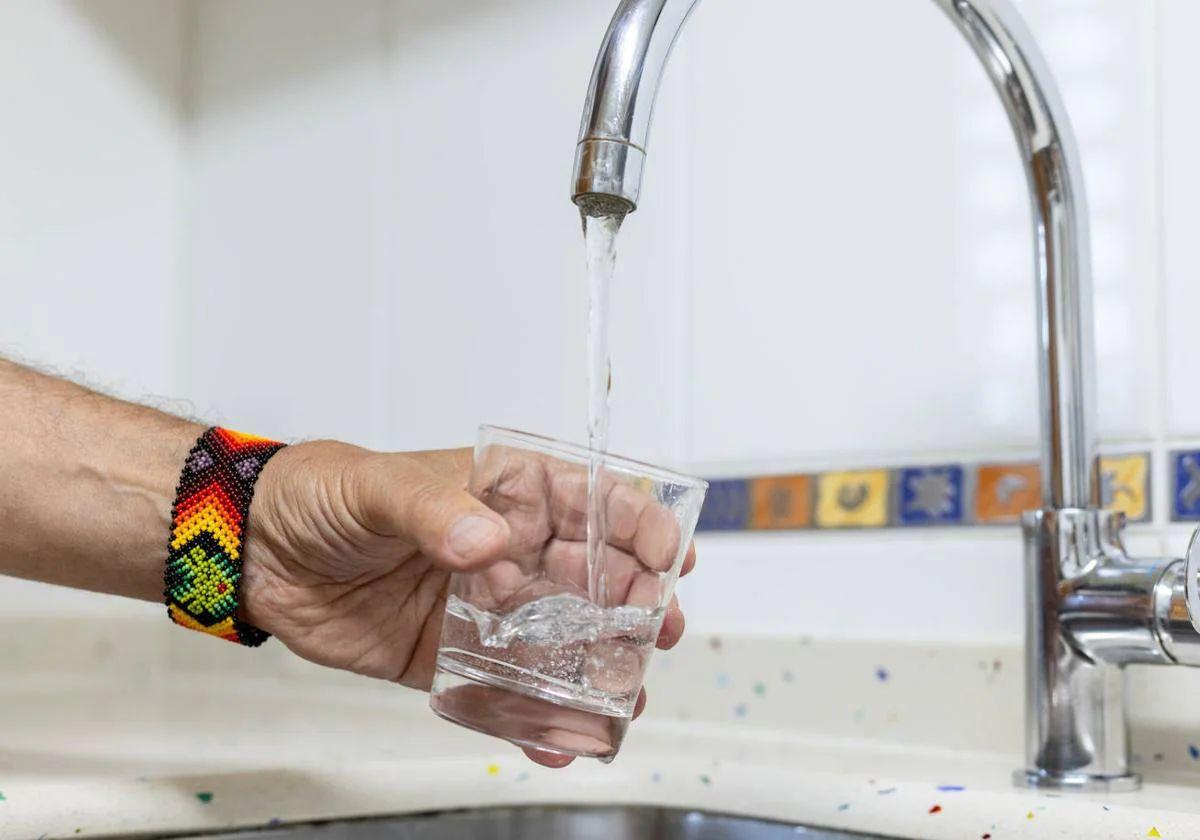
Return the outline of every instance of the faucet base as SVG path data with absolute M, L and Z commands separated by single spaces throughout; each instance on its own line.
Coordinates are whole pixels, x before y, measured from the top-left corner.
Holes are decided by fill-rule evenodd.
M 1059 791 L 1113 793 L 1134 791 L 1141 787 L 1142 779 L 1140 774 L 1133 773 L 1116 776 L 1105 776 L 1083 773 L 1059 773 L 1042 770 L 1019 770 L 1014 773 L 1013 780 L 1017 787 Z

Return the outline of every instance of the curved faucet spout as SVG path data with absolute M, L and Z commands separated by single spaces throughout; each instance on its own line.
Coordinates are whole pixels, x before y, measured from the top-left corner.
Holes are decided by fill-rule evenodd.
M 970 43 L 992 81 L 1009 116 L 1025 167 L 1033 212 L 1039 336 L 1039 378 L 1041 393 L 1042 489 L 1046 508 L 1083 508 L 1099 506 L 1099 490 L 1094 433 L 1094 389 L 1090 249 L 1083 183 L 1069 120 L 1041 54 L 1019 15 L 1006 0 L 934 0 Z M 572 198 L 586 216 L 621 215 L 635 210 L 639 201 L 652 115 L 660 79 L 676 39 L 700 0 L 621 0 L 601 46 L 587 94 L 575 160 Z
M 573 198 L 586 215 L 609 215 L 633 212 L 638 204 L 651 119 L 661 77 L 675 42 L 699 0 L 623 0 L 615 13 L 597 58 L 585 103 L 575 163 Z
M 1161 560 L 1135 561 L 1099 538 L 1106 519 L 1099 514 L 1100 485 L 1096 458 L 1091 283 L 1086 205 L 1079 160 L 1067 114 L 1035 42 L 1009 0 L 934 0 L 972 47 L 989 76 L 1010 119 L 1024 165 L 1032 206 L 1038 329 L 1043 510 L 1026 520 L 1028 769 L 1020 777 L 1032 784 L 1073 788 L 1096 786 L 1111 789 L 1134 783 L 1123 738 L 1123 694 L 1120 667 L 1132 661 L 1200 662 L 1182 642 L 1184 627 L 1177 621 L 1159 622 L 1153 610 L 1162 607 L 1170 617 L 1184 598 L 1184 586 L 1158 586 L 1165 574 Z M 676 39 L 699 0 L 620 0 L 595 64 L 576 152 L 572 198 L 586 216 L 623 215 L 638 207 L 652 113 L 661 75 Z M 1116 645 L 1109 631 L 1123 632 Z M 1182 567 L 1173 564 L 1172 582 Z

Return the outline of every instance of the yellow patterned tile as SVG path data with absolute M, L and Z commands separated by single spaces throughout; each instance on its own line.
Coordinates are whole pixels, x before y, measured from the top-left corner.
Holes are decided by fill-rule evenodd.
M 1101 457 L 1100 464 L 1102 491 L 1102 503 L 1106 508 L 1122 512 L 1132 521 L 1140 521 L 1149 518 L 1148 489 L 1149 457 L 1146 452 L 1130 455 Z
M 868 527 L 881 527 L 887 525 L 889 506 L 889 474 L 887 470 L 830 472 L 819 475 L 817 481 L 816 525 L 820 528 Z

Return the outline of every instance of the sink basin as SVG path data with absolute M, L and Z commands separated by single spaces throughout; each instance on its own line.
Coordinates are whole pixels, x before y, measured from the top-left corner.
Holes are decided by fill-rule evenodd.
M 468 810 L 288 826 L 205 836 L 209 840 L 389 840 L 540 840 L 544 838 L 594 840 L 752 840 L 886 840 L 881 835 L 864 835 L 697 811 L 639 807 L 521 807 Z

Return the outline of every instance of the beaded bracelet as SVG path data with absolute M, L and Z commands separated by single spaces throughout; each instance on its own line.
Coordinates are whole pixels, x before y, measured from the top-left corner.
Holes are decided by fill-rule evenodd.
M 201 435 L 185 460 L 172 510 L 170 542 L 165 570 L 165 598 L 169 619 L 181 626 L 253 647 L 265 642 L 269 634 L 237 618 L 242 562 L 241 555 L 255 483 L 264 465 L 285 444 L 213 426 Z

